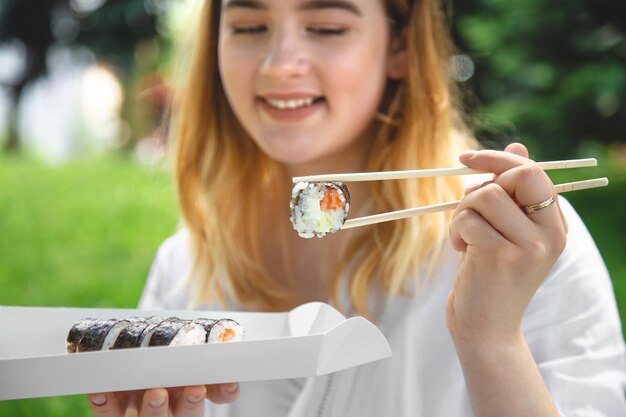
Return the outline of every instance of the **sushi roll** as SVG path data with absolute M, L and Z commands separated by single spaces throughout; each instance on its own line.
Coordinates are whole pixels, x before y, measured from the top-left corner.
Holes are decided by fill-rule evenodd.
M 84 332 L 82 337 L 78 343 L 76 350 L 76 352 L 80 352 L 104 350 L 108 350 L 112 347 L 121 331 L 132 324 L 129 320 L 124 320 L 111 319 L 107 320 L 97 320 L 90 324 Z
M 87 318 L 76 322 L 70 330 L 66 339 L 66 351 L 69 353 L 73 353 L 77 351 L 77 347 L 86 330 L 94 323 L 98 320 L 95 319 Z
M 329 233 L 334 233 L 341 229 L 348 215 L 350 203 L 350 198 L 347 186 L 340 182 L 321 182 L 317 183 L 301 182 L 293 185 L 290 203 L 290 220 L 294 229 L 302 238 L 322 237 Z
M 160 317 L 154 316 L 146 318 L 133 317 L 125 319 L 115 319 L 103 320 L 87 318 L 74 323 L 68 334 L 65 344 L 68 353 L 108 350 L 155 346 L 169 346 L 196 345 L 210 343 L 217 343 L 243 340 L 244 331 L 241 325 L 232 319 L 220 319 L 220 320 L 201 318 L 194 320 L 185 320 L 174 317 L 164 320 Z
M 128 319 L 131 323 L 130 325 L 121 331 L 111 349 L 135 348 L 140 347 L 144 335 L 164 320 L 160 317 L 154 316 L 155 317 L 143 318 L 134 318 Z
M 214 325 L 218 320 L 214 319 L 202 318 L 198 318 L 192 321 L 200 325 L 204 328 L 205 332 L 205 343 L 208 343 L 208 339 L 212 328 Z
M 142 346 L 168 346 L 195 345 L 205 343 L 206 337 L 206 331 L 203 326 L 190 320 L 184 320 L 177 318 L 170 318 L 163 321 L 151 331 L 151 335 L 142 341 Z
M 237 322 L 231 319 L 222 319 L 218 320 L 208 319 L 197 319 L 193 321 L 200 324 L 205 328 L 206 336 L 205 343 L 218 343 L 238 341 L 242 341 L 245 334 L 243 327 Z
M 229 342 L 242 341 L 244 337 L 244 329 L 239 323 L 231 319 L 221 319 L 216 321 L 207 335 L 207 343 L 218 343 Z

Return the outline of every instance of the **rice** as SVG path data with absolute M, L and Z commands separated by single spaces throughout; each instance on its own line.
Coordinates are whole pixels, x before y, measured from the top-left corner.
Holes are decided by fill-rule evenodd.
M 348 214 L 350 201 L 348 189 L 343 183 L 320 182 L 316 183 L 300 182 L 293 185 L 290 203 L 290 220 L 294 229 L 302 238 L 322 237 L 329 233 L 334 233 L 341 229 Z
M 231 319 L 221 319 L 213 323 L 210 330 L 207 335 L 207 343 L 221 343 L 238 341 L 242 341 L 244 337 L 244 330 L 239 323 Z
M 119 320 L 110 328 L 101 346 L 100 350 L 109 350 L 113 346 L 119 335 L 122 331 L 131 325 L 131 321 L 125 320 Z
M 207 334 L 203 326 L 192 321 L 187 321 L 176 333 L 176 334 L 172 339 L 169 344 L 170 346 L 193 345 L 197 345 L 205 343 L 206 338 Z

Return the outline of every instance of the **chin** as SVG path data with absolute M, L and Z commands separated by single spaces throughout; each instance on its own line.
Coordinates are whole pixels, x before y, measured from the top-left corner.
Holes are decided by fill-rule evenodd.
M 276 150 L 264 151 L 270 158 L 278 162 L 288 165 L 294 165 L 308 163 L 316 160 L 315 156 L 308 152 L 301 149 L 296 149 L 292 150 Z
M 281 140 L 279 141 L 270 141 L 263 143 L 258 143 L 263 152 L 275 161 L 289 165 L 306 163 L 314 161 L 320 157 L 319 150 L 312 149 L 310 141 L 302 142 L 304 141 L 292 141 Z

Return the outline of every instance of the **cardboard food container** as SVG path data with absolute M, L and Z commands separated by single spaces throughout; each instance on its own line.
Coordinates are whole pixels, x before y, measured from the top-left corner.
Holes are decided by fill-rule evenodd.
M 306 303 L 286 313 L 219 312 L 213 311 L 145 311 L 126 309 L 45 308 L 0 306 L 0 400 L 4 400 L 165 387 L 292 378 L 322 375 L 364 364 L 391 356 L 391 350 L 384 336 L 373 324 L 362 317 L 347 318 L 326 303 Z M 230 318 L 239 322 L 245 329 L 245 340 L 240 342 L 220 343 L 190 346 L 154 347 L 66 354 L 65 339 L 74 322 L 84 318 L 108 319 L 112 318 L 147 317 L 153 315 L 191 319 L 202 317 L 211 318 Z

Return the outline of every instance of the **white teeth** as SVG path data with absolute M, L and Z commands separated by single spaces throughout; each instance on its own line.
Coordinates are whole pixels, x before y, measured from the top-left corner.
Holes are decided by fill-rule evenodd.
M 309 98 L 286 100 L 282 100 L 272 99 L 266 98 L 265 101 L 273 107 L 283 110 L 286 109 L 296 109 L 302 107 L 308 106 L 312 104 L 314 100 L 313 98 Z

